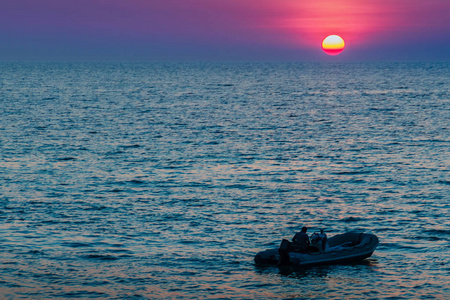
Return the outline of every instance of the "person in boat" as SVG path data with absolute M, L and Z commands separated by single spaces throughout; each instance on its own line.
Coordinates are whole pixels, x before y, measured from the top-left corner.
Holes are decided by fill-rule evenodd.
M 328 246 L 327 243 L 327 235 L 325 234 L 323 229 L 321 229 L 319 234 L 315 232 L 310 238 L 311 244 L 310 248 L 316 248 L 313 250 L 317 251 L 324 252 L 326 251 Z
M 305 227 L 302 227 L 301 231 L 295 234 L 292 240 L 293 244 L 294 247 L 300 252 L 306 252 L 309 250 L 310 242 L 309 238 L 307 234 L 307 227 L 303 226 Z
M 323 229 L 320 229 L 320 232 L 319 237 L 321 241 L 322 246 L 321 244 L 322 251 L 323 253 L 326 249 L 327 243 L 327 235 L 325 234 Z

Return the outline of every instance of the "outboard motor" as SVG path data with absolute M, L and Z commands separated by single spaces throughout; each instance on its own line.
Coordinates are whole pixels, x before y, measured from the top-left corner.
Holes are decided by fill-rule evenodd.
M 280 257 L 279 264 L 282 265 L 286 265 L 290 263 L 289 257 L 290 243 L 288 240 L 284 239 L 283 239 L 280 245 L 278 250 Z

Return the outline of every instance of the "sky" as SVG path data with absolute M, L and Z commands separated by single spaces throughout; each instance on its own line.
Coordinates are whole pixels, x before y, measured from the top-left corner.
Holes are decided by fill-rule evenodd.
M 186 61 L 330 61 L 353 61 L 450 61 L 450 0 L 0 0 L 0 61 L 19 60 L 51 60 Z M 346 47 L 342 53 L 334 57 L 329 56 L 321 50 L 321 41 L 330 34 L 340 35 L 345 41 Z

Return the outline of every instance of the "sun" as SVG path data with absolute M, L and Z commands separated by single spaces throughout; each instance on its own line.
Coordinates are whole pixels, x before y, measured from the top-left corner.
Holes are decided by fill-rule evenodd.
M 341 37 L 337 35 L 329 35 L 324 39 L 322 43 L 322 47 L 323 51 L 329 55 L 337 55 L 339 54 L 344 50 L 345 44 L 344 40 Z

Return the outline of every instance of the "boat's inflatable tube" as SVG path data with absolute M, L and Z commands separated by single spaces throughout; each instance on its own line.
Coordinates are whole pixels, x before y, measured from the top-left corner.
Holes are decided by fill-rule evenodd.
M 318 250 L 313 252 L 309 252 L 303 253 L 297 252 L 290 247 L 292 243 L 283 239 L 279 249 L 269 249 L 258 253 L 254 259 L 256 264 L 285 264 L 297 266 L 303 266 L 323 264 L 332 264 L 346 262 L 354 262 L 359 261 L 371 256 L 379 243 L 378 237 L 373 234 L 365 233 L 349 232 L 331 237 L 327 241 L 327 246 L 324 252 Z

